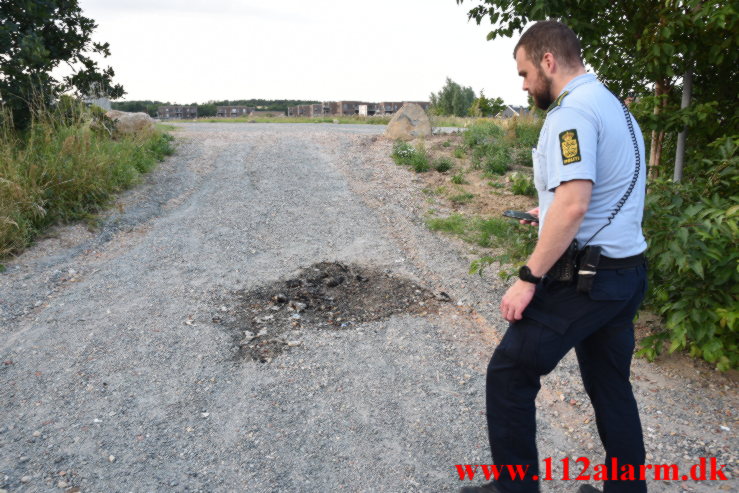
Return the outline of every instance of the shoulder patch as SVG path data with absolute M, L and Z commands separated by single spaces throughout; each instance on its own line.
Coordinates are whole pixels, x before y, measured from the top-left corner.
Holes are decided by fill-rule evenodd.
M 581 161 L 581 156 L 576 128 L 559 133 L 559 138 L 563 164 L 566 165 Z

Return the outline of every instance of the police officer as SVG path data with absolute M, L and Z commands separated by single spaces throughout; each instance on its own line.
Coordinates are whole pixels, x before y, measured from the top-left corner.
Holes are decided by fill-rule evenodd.
M 639 479 L 639 465 L 644 463 L 645 454 L 638 410 L 629 380 L 631 360 L 635 342 L 632 321 L 646 290 L 645 240 L 641 230 L 645 186 L 644 143 L 640 129 L 621 102 L 591 74 L 585 72 L 578 39 L 572 30 L 555 20 L 537 23 L 524 33 L 513 51 L 519 75 L 523 78 L 523 88 L 547 114 L 534 155 L 534 175 L 540 206 L 530 212 L 538 216 L 539 239 L 532 255 L 502 299 L 500 312 L 510 325 L 489 363 L 486 388 L 488 430 L 494 464 L 528 466 L 525 480 L 511 477 L 505 468 L 498 480 L 479 487 L 462 488 L 462 492 L 534 493 L 539 491 L 539 468 L 536 444 L 535 398 L 540 388 L 540 377 L 552 371 L 570 349 L 575 348 L 583 383 L 595 411 L 597 428 L 606 453 L 604 458 L 590 458 L 592 464 L 605 464 L 610 479 L 615 458 L 617 480 L 604 481 L 604 493 L 646 493 L 646 483 Z M 578 288 L 579 276 L 568 282 L 546 275 L 575 239 L 581 251 L 585 246 L 600 247 L 600 256 L 588 268 L 580 267 L 583 281 L 590 270 L 595 276 Z M 595 487 L 582 483 L 578 492 L 598 492 Z M 552 458 L 553 465 L 563 458 Z

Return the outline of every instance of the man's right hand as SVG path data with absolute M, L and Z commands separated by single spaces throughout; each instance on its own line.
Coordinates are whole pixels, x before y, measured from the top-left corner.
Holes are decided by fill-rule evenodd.
M 538 221 L 534 221 L 520 220 L 520 224 L 527 224 L 533 226 L 538 226 Z M 539 216 L 539 207 L 530 210 L 526 212 L 537 217 Z

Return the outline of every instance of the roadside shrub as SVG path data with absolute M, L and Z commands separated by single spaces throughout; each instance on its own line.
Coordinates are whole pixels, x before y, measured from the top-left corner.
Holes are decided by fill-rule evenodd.
M 439 172 L 443 173 L 448 171 L 453 168 L 454 165 L 450 158 L 446 157 L 442 157 L 437 159 L 434 163 L 434 169 Z
M 123 136 L 113 139 L 104 124 L 96 124 L 93 113 L 80 104 L 67 101 L 56 108 L 37 113 L 27 132 L 19 134 L 7 126 L 0 130 L 0 236 L 0 257 L 22 250 L 42 231 L 53 223 L 87 218 L 104 207 L 113 194 L 135 184 L 142 174 L 151 170 L 157 162 L 172 152 L 171 137 L 158 131 L 136 136 Z
M 514 195 L 534 196 L 536 193 L 536 189 L 534 185 L 532 177 L 520 172 L 514 172 L 509 177 L 511 186 L 511 190 Z
M 665 343 L 669 343 L 669 351 L 688 349 L 691 355 L 715 364 L 720 371 L 739 367 L 739 333 L 736 322 L 739 317 L 739 285 L 737 232 L 739 228 L 739 209 L 737 193 L 739 189 L 739 157 L 737 153 L 739 138 L 734 136 L 716 144 L 717 157 L 705 160 L 707 172 L 698 180 L 677 184 L 667 180 L 657 180 L 651 183 L 647 194 L 644 228 L 649 244 L 647 253 L 650 264 L 650 291 L 645 302 L 665 318 L 664 331 L 649 336 L 642 340 L 640 354 L 652 359 L 660 353 Z

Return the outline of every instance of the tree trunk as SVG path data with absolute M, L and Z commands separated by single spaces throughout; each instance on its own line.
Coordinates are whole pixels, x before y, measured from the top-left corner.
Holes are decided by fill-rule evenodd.
M 652 134 L 650 150 L 649 171 L 649 175 L 651 178 L 655 178 L 659 176 L 659 165 L 661 157 L 663 140 L 664 140 L 664 130 L 659 131 L 653 130 Z M 667 103 L 666 98 L 660 98 L 660 96 L 666 95 L 669 90 L 666 81 L 660 80 L 655 83 L 655 94 L 659 99 L 655 105 L 654 110 L 654 115 L 659 115 Z
M 683 174 L 685 147 L 687 132 L 687 125 L 678 135 L 674 170 L 673 181 L 677 182 L 681 181 Z M 681 105 L 681 109 L 685 109 L 690 105 L 692 94 L 692 84 L 693 74 L 690 67 L 683 76 L 683 91 Z

